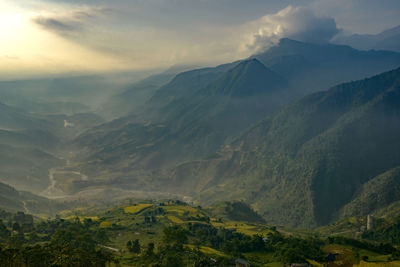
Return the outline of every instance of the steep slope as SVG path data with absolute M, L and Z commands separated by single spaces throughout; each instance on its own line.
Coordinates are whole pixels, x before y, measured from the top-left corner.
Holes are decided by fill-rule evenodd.
M 172 81 L 158 89 L 148 102 L 147 107 L 148 112 L 155 109 L 163 114 L 164 108 L 168 108 L 172 104 L 178 101 L 192 97 L 195 94 L 200 90 L 208 86 L 224 75 L 229 70 L 238 64 L 240 62 L 235 62 L 231 63 L 225 64 L 212 68 L 204 68 L 192 70 L 180 73 L 173 78 Z M 151 113 L 157 117 L 160 113 Z
M 245 97 L 257 94 L 265 94 L 269 88 L 269 90 L 275 89 L 284 83 L 284 79 L 263 65 L 261 62 L 254 58 L 240 63 L 236 66 L 228 71 L 224 76 L 211 85 L 209 91 L 215 94 L 228 95 L 235 97 Z
M 102 127 L 89 131 L 78 139 L 79 144 L 88 147 L 92 151 L 91 159 L 103 159 L 101 164 L 114 163 L 130 157 L 132 165 L 140 163 L 151 169 L 164 167 L 182 161 L 198 159 L 212 154 L 222 146 L 228 138 L 235 135 L 276 108 L 279 104 L 278 100 L 284 95 L 285 82 L 283 78 L 269 70 L 257 60 L 248 60 L 240 63 L 207 86 L 195 92 L 186 92 L 178 95 L 161 109 L 163 114 L 158 123 L 150 123 L 142 125 L 138 123 L 131 123 L 123 119 L 114 122 L 105 127 L 109 130 L 101 131 Z M 162 99 L 161 95 L 157 95 L 151 100 L 155 102 Z
M 272 222 L 295 225 L 301 222 L 303 226 L 324 224 L 336 219 L 340 210 L 355 197 L 360 187 L 378 175 L 399 165 L 400 159 L 399 149 L 400 123 L 400 68 L 365 80 L 344 84 L 333 88 L 328 91 L 310 95 L 280 111 L 270 118 L 253 127 L 246 133 L 221 152 L 223 156 L 219 159 L 201 163 L 197 162 L 182 164 L 173 170 L 171 180 L 179 184 L 185 184 L 188 179 L 198 181 L 192 187 L 202 201 L 230 199 L 243 199 L 252 204 L 263 217 Z
M 150 76 L 133 84 L 128 86 L 118 93 L 111 97 L 99 108 L 98 112 L 108 118 L 116 118 L 118 117 L 142 113 L 146 102 L 150 99 L 159 88 L 168 83 L 179 73 L 191 68 L 183 66 L 171 68 L 161 73 Z
M 21 211 L 36 214 L 40 214 L 55 215 L 57 211 L 65 208 L 65 205 L 50 200 L 43 197 L 38 196 L 28 192 L 18 191 L 10 186 L 7 185 L 0 182 L 0 209 L 13 212 L 17 211 Z
M 384 208 L 400 200 L 400 167 L 396 167 L 378 176 L 373 178 L 362 186 L 358 191 L 352 201 L 344 206 L 341 212 L 341 217 L 348 217 L 358 215 L 364 215 L 369 214 L 376 210 Z
M 24 190 L 38 193 L 45 189 L 49 185 L 48 169 L 58 166 L 62 166 L 65 162 L 39 149 L 30 147 L 16 147 L 5 144 L 0 144 L 0 181 L 8 184 L 20 190 Z

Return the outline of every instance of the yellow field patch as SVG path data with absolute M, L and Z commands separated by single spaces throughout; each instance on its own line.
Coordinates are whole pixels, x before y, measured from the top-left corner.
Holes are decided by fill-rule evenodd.
M 199 212 L 198 211 L 198 210 L 190 206 L 170 205 L 172 206 L 165 206 L 162 208 L 168 212 L 172 212 L 180 214 L 178 215 L 182 215 L 186 212 L 188 212 L 190 216 L 194 216 L 199 215 L 200 217 L 204 217 L 204 215 Z
M 179 224 L 185 223 L 184 221 L 177 217 L 176 216 L 168 215 L 167 217 L 171 222 Z
M 124 212 L 127 213 L 133 213 L 135 214 L 140 212 L 149 207 L 153 206 L 153 204 L 139 204 L 137 205 L 124 207 Z
M 99 226 L 101 227 L 99 228 L 111 228 L 112 227 L 112 223 L 107 221 L 102 221 L 104 222 L 101 222 Z
M 307 260 L 312 266 L 319 267 L 324 267 L 324 264 L 316 262 L 317 261 L 307 259 Z
M 202 221 L 193 220 L 190 220 L 186 221 L 186 223 L 199 224 L 208 224 L 206 222 Z
M 216 255 L 222 257 L 227 257 L 227 255 L 222 252 L 212 248 L 204 246 L 199 246 L 199 250 L 203 253 L 209 255 Z M 192 250 L 197 248 L 196 246 L 192 245 L 185 245 L 186 248 L 192 249 Z
M 237 232 L 242 233 L 246 235 L 262 235 L 264 236 L 271 232 L 271 230 L 261 226 L 247 224 L 242 222 L 236 222 L 232 221 L 222 222 L 212 221 L 211 224 L 215 227 L 222 227 L 226 229 L 235 229 Z

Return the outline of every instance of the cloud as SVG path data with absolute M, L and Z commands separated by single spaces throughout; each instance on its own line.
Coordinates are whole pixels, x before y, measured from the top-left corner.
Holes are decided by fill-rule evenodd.
M 80 7 L 60 14 L 58 13 L 50 13 L 43 15 L 38 15 L 32 18 L 32 21 L 44 29 L 51 32 L 55 33 L 64 37 L 76 37 L 89 29 L 91 25 L 95 23 L 98 19 L 103 17 L 112 10 L 108 8 L 100 7 Z
M 65 21 L 53 18 L 39 17 L 33 19 L 34 22 L 46 29 L 52 31 L 60 33 L 61 32 L 65 32 L 74 31 L 80 28 L 78 23 L 76 23 L 69 21 Z
M 294 7 L 290 5 L 274 14 L 269 14 L 254 22 L 250 23 L 250 27 L 252 32 L 246 41 L 246 47 L 250 50 L 258 52 L 264 50 L 277 42 L 282 38 L 290 38 L 300 41 L 316 43 L 322 43 L 327 42 L 340 31 L 339 30 L 334 19 L 329 17 L 322 17 L 315 15 L 311 8 L 302 6 Z

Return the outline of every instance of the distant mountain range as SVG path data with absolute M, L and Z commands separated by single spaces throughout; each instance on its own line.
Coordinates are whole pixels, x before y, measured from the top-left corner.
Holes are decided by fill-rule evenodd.
M 254 56 L 272 70 L 288 79 L 293 87 L 293 91 L 297 93 L 296 97 L 303 96 L 307 93 L 323 90 L 340 83 L 361 79 L 395 68 L 399 67 L 399 53 L 387 51 L 361 51 L 346 45 L 324 44 L 314 44 L 301 42 L 288 39 L 281 39 L 280 43 L 261 54 Z
M 378 34 L 356 34 L 347 36 L 345 35 L 340 35 L 334 38 L 333 42 L 338 44 L 342 44 L 351 46 L 357 49 L 366 50 L 386 50 L 400 52 L 400 25 L 384 31 Z

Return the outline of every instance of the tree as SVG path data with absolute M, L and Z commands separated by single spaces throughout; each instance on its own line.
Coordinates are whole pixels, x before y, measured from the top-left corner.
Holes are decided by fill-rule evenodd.
M 12 226 L 12 230 L 15 231 L 20 231 L 21 229 L 21 228 L 18 222 L 15 222 Z
M 127 243 L 127 248 L 129 252 L 139 254 L 141 250 L 140 243 L 138 239 L 137 239 L 133 241 L 129 240 Z
M 152 243 L 149 243 L 145 252 L 145 255 L 150 257 L 151 256 L 155 255 L 154 254 L 154 250 L 155 246 L 154 243 L 150 242 Z
M 188 238 L 187 237 L 185 229 L 179 226 L 175 226 L 171 227 L 168 227 L 163 230 L 163 241 L 167 246 L 171 246 L 177 248 L 177 249 L 181 249 L 183 248 L 183 244 L 187 243 Z
M 10 232 L 4 224 L 2 220 L 0 220 L 0 240 L 5 240 L 9 238 L 7 237 L 9 237 L 11 233 Z

